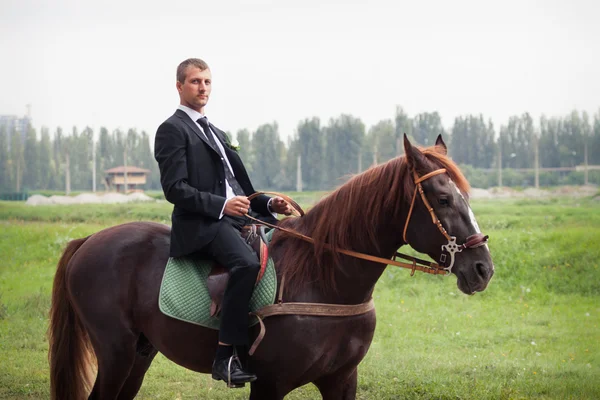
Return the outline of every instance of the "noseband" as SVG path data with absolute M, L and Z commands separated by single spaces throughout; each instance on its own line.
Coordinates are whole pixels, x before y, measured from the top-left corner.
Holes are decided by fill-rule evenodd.
M 415 191 L 414 191 L 408 215 L 405 224 L 403 232 L 403 241 L 408 244 L 406 234 L 411 217 L 418 191 L 423 202 L 429 212 L 433 222 L 437 227 L 443 236 L 448 240 L 447 244 L 441 246 L 443 252 L 442 253 L 439 261 L 443 270 L 450 274 L 455 261 L 455 254 L 461 252 L 465 249 L 478 247 L 486 244 L 488 236 L 481 233 L 477 233 L 468 237 L 465 243 L 458 245 L 456 242 L 456 237 L 449 235 L 425 196 L 421 183 L 422 182 L 432 177 L 447 172 L 443 168 L 431 172 L 419 178 L 417 174 L 413 170 L 413 174 L 415 185 Z M 447 267 L 447 252 L 450 256 L 450 261 Z

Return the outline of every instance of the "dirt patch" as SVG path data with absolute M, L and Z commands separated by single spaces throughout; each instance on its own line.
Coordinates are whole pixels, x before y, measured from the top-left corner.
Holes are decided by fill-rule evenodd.
M 586 185 L 584 186 L 564 186 L 548 189 L 543 189 L 529 188 L 522 190 L 518 190 L 508 187 L 496 187 L 487 189 L 471 188 L 470 198 L 480 199 L 499 198 L 528 198 L 532 199 L 539 198 L 562 197 L 572 197 L 576 198 L 592 196 L 598 192 L 599 188 L 595 185 Z M 596 196 L 595 199 L 600 198 L 600 196 Z
M 65 204 L 112 204 L 145 201 L 153 201 L 156 200 L 142 193 L 135 192 L 128 195 L 117 193 L 93 194 L 95 193 L 83 193 L 76 196 L 52 196 L 48 197 L 40 195 L 34 195 L 28 198 L 26 204 L 35 206 L 40 205 Z

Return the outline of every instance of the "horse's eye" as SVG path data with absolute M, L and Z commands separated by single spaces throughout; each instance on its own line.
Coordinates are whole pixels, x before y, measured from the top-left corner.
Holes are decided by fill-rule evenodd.
M 447 198 L 439 198 L 438 201 L 440 205 L 444 206 L 448 206 L 449 204 L 449 202 Z

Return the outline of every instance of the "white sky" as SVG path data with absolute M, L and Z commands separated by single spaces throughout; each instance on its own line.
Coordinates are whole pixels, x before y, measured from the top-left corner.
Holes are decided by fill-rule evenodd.
M 25 104 L 31 104 L 35 128 L 62 126 L 68 133 L 73 125 L 84 126 L 145 130 L 153 136 L 159 124 L 174 112 L 179 100 L 175 88 L 175 69 L 179 62 L 188 57 L 201 57 L 210 64 L 213 77 L 213 93 L 205 112 L 217 126 L 235 133 L 240 128 L 256 129 L 260 124 L 277 121 L 283 138 L 293 134 L 300 120 L 317 115 L 325 125 L 330 118 L 347 112 L 361 118 L 368 128 L 383 119 L 393 118 L 397 104 L 411 114 L 438 110 L 447 129 L 457 115 L 482 113 L 493 120 L 497 130 L 512 115 L 529 111 L 536 119 L 539 115 L 562 116 L 574 109 L 596 113 L 600 108 L 600 0 L 498 1 L 467 0 L 439 1 L 262 0 L 258 1 L 84 1 L 0 0 L 0 114 L 25 115 Z

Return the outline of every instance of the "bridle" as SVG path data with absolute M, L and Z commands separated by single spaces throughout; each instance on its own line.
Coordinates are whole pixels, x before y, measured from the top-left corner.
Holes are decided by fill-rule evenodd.
M 396 252 L 392 259 L 383 258 L 353 251 L 352 250 L 332 248 L 329 244 L 323 244 L 324 248 L 357 258 L 380 263 L 387 265 L 392 265 L 407 268 L 412 270 L 411 277 L 416 270 L 431 274 L 450 274 L 455 260 L 455 254 L 461 252 L 465 249 L 478 247 L 486 244 L 488 236 L 481 233 L 474 234 L 468 237 L 466 242 L 460 245 L 456 244 L 456 237 L 449 235 L 436 215 L 425 195 L 422 187 L 421 182 L 439 174 L 446 173 L 446 169 L 442 168 L 431 172 L 419 178 L 413 170 L 413 175 L 415 183 L 415 189 L 407 218 L 405 224 L 403 234 L 403 239 L 406 244 L 409 244 L 406 238 L 406 233 L 414 207 L 417 190 L 423 202 L 430 214 L 433 222 L 448 241 L 448 243 L 442 246 L 442 251 L 447 252 L 450 256 L 450 265 L 446 266 L 447 260 L 447 255 L 443 252 L 440 257 L 440 264 L 424 260 Z M 258 223 L 287 233 L 293 236 L 314 244 L 315 242 L 313 238 L 299 233 L 293 230 L 282 227 L 265 222 L 246 214 L 245 216 Z M 257 192 L 248 197 L 249 201 L 262 194 L 271 194 L 281 197 L 288 202 L 299 216 L 303 216 L 304 212 L 300 206 L 288 196 L 275 192 Z M 397 257 L 411 261 L 411 264 L 402 262 L 396 260 Z
M 403 239 L 406 244 L 410 244 L 406 238 L 407 229 L 411 218 L 418 191 L 423 202 L 429 212 L 433 222 L 444 237 L 448 240 L 447 244 L 441 246 L 442 252 L 439 262 L 444 267 L 440 267 L 450 275 L 455 261 L 455 254 L 461 252 L 465 249 L 478 247 L 485 245 L 489 236 L 481 233 L 477 233 L 468 237 L 466 242 L 460 245 L 456 244 L 456 237 L 448 234 L 426 197 L 423 190 L 421 183 L 422 182 L 434 176 L 448 172 L 443 168 L 431 172 L 419 178 L 417 174 L 414 170 L 413 173 L 415 187 L 408 215 L 405 224 L 403 232 Z M 444 252 L 447 252 L 450 256 L 449 266 L 445 266 L 447 262 L 447 256 Z
M 322 244 L 327 249 L 357 258 L 388 265 L 392 265 L 412 269 L 411 277 L 416 270 L 431 274 L 450 274 L 454 264 L 455 254 L 465 249 L 482 246 L 487 242 L 488 236 L 480 233 L 467 237 L 467 241 L 461 245 L 456 245 L 456 237 L 451 237 L 444 228 L 424 194 L 421 182 L 440 174 L 445 173 L 447 169 L 438 169 L 419 178 L 413 170 L 413 175 L 415 183 L 415 189 L 404 228 L 403 235 L 404 242 L 408 244 L 406 233 L 414 207 L 417 191 L 430 214 L 433 222 L 448 241 L 446 245 L 442 245 L 442 250 L 450 254 L 450 266 L 445 266 L 447 259 L 446 254 L 442 253 L 440 260 L 441 265 L 396 252 L 392 260 L 357 252 L 350 250 L 334 248 L 328 244 Z M 270 316 L 281 315 L 295 315 L 328 316 L 340 317 L 362 315 L 374 309 L 373 299 L 363 303 L 354 305 L 338 304 L 283 302 L 283 297 L 285 281 L 285 271 L 280 280 L 278 300 L 276 304 L 266 306 L 254 313 L 260 324 L 260 332 L 248 353 L 252 355 L 266 334 L 266 329 L 262 320 Z M 246 217 L 259 223 L 287 233 L 293 236 L 314 244 L 314 239 L 289 229 L 264 222 L 246 214 Z M 257 192 L 248 197 L 249 201 L 261 194 L 271 194 L 279 196 L 286 200 L 299 216 L 303 216 L 304 212 L 299 205 L 286 195 L 274 192 Z M 396 256 L 413 262 L 411 264 L 397 261 Z

